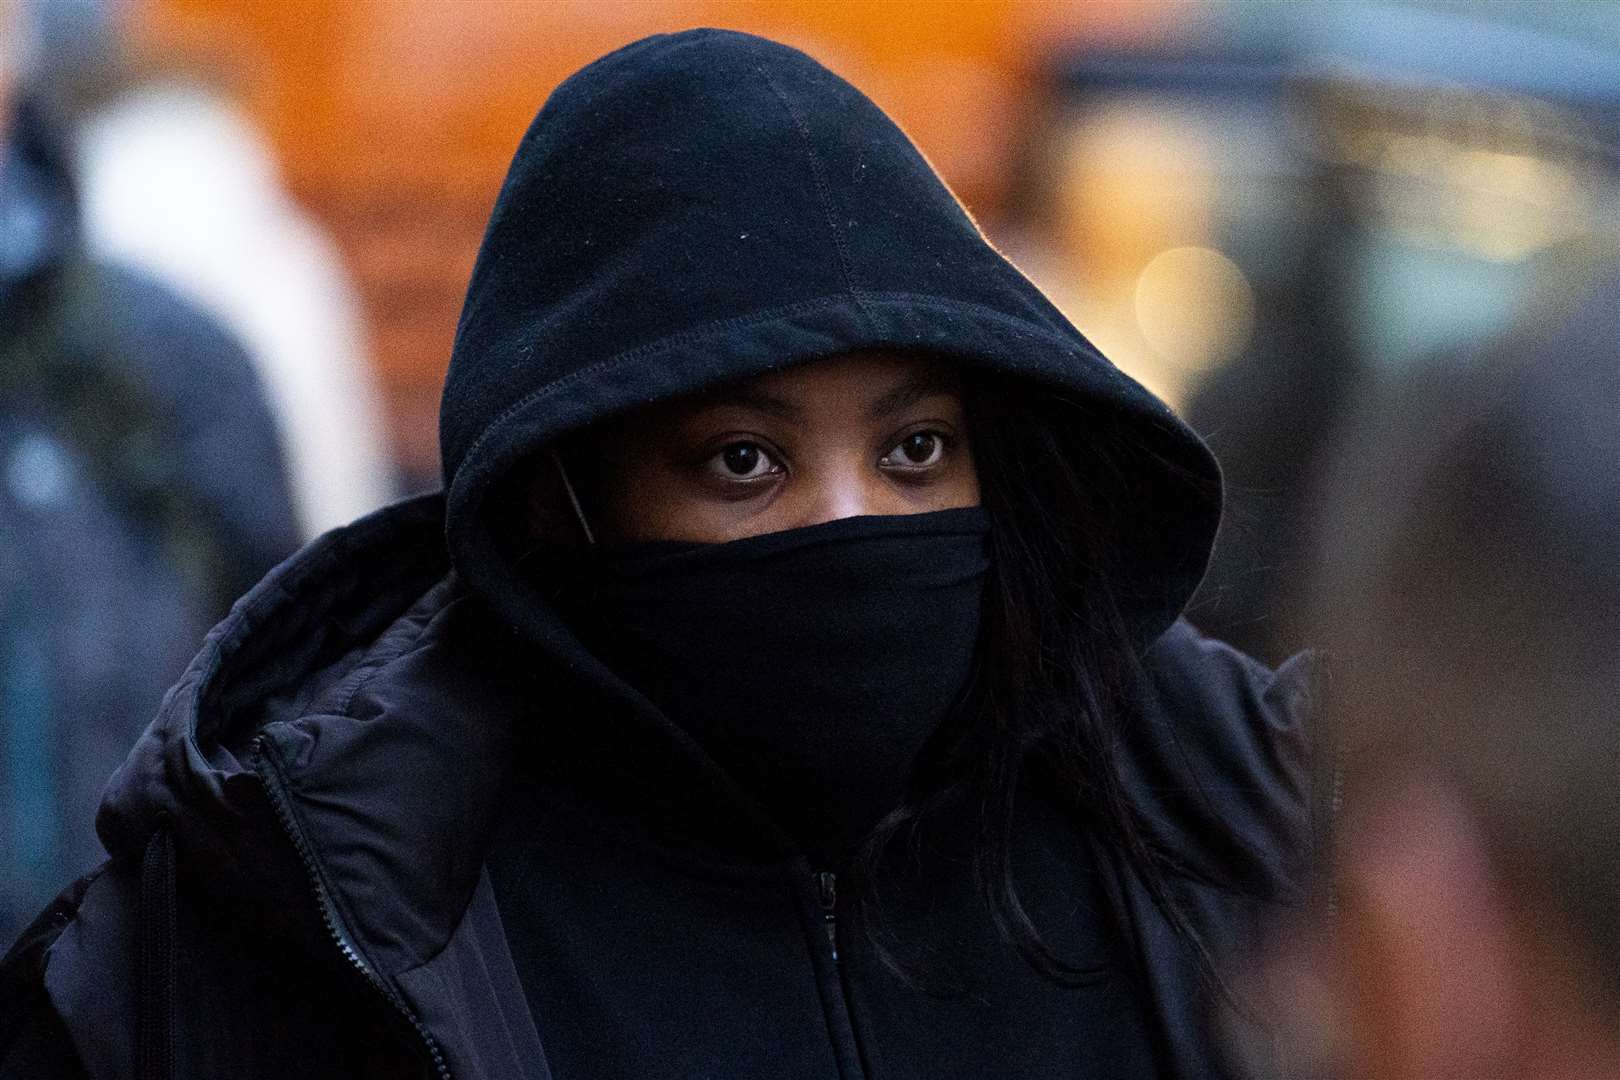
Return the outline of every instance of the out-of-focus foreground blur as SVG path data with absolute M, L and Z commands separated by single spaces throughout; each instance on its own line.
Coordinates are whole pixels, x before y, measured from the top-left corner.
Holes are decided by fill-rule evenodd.
M 1485 4 L 1454 2 L 1140 3 L 589 0 L 535 3 L 423 0 L 0 0 L 0 365 L 0 939 L 94 858 L 93 797 L 212 618 L 295 542 L 437 480 L 436 405 L 464 286 L 509 155 L 549 89 L 586 61 L 646 33 L 704 24 L 754 31 L 803 47 L 866 91 L 911 133 L 996 242 L 1117 364 L 1169 400 L 1213 445 L 1228 475 L 1227 522 L 1192 621 L 1270 662 L 1322 641 L 1343 685 L 1396 685 L 1385 627 L 1415 625 L 1409 580 L 1385 607 L 1361 602 L 1382 574 L 1438 540 L 1410 522 L 1441 499 L 1497 524 L 1502 500 L 1534 500 L 1546 534 L 1503 533 L 1494 558 L 1534 590 L 1538 551 L 1579 551 L 1595 581 L 1615 572 L 1615 547 L 1586 543 L 1612 526 L 1615 390 L 1620 315 L 1600 291 L 1620 266 L 1620 5 L 1578 0 Z M 1328 709 L 1354 766 L 1422 758 L 1424 776 L 1444 763 L 1397 740 L 1359 738 L 1382 699 L 1359 693 Z M 1489 469 L 1463 468 L 1440 454 L 1506 403 L 1558 439 L 1507 441 Z M 1456 712 L 1449 739 L 1473 729 L 1455 673 L 1414 666 L 1409 655 L 1399 674 L 1413 725 Z M 1432 596 L 1425 633 L 1467 645 L 1460 627 L 1497 623 L 1522 594 L 1505 589 Z M 1502 783 L 1569 784 L 1553 765 L 1517 768 L 1524 737 L 1504 719 L 1483 754 Z M 1549 669 L 1508 650 L 1490 653 L 1497 693 L 1573 709 L 1533 690 Z M 1553 489 L 1502 480 L 1565 445 L 1578 461 Z M 1559 678 L 1614 681 L 1616 656 L 1580 645 Z M 1588 739 L 1594 720 L 1564 726 L 1527 705 L 1547 739 Z M 1477 554 L 1463 544 L 1418 577 L 1430 585 Z M 1557 616 L 1573 642 L 1602 620 L 1585 608 Z

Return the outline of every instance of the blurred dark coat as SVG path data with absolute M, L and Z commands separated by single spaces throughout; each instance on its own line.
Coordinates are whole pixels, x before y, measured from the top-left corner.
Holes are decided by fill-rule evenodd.
M 0 164 L 0 749 L 0 938 L 10 939 L 66 879 L 84 872 L 104 857 L 89 823 L 101 790 L 208 627 L 240 593 L 296 546 L 297 537 L 277 431 L 247 355 L 215 321 L 156 282 L 133 270 L 96 263 L 83 250 L 65 153 L 34 104 L 20 104 Z

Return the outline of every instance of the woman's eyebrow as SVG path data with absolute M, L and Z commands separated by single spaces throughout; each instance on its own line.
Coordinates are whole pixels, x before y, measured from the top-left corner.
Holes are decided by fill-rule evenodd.
M 953 372 L 929 372 L 910 377 L 872 402 L 867 411 L 868 420 L 881 420 L 926 398 L 940 394 L 955 394 L 959 392 L 959 380 Z

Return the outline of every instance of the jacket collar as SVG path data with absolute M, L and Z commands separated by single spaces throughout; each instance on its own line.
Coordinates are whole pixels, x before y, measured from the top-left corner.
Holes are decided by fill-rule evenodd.
M 181 857 L 203 867 L 230 894 L 277 909 L 296 896 L 307 906 L 311 883 L 233 856 L 243 835 L 256 835 L 266 816 L 265 793 L 284 798 L 283 831 L 314 854 L 310 870 L 324 886 L 362 957 L 386 980 L 442 949 L 476 886 L 483 846 L 508 754 L 508 739 L 524 699 L 508 649 L 516 636 L 489 622 L 450 572 L 442 541 L 442 500 L 431 495 L 404 502 L 323 537 L 268 575 L 214 631 L 108 786 L 96 825 L 113 856 L 136 859 L 160 824 L 172 828 Z

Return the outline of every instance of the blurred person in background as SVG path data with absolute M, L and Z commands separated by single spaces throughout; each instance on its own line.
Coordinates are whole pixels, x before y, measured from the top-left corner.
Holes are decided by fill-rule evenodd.
M 1357 482 L 1340 485 L 1322 544 L 1343 531 L 1358 541 L 1324 549 L 1310 630 L 1329 653 L 1332 676 L 1326 701 L 1342 777 L 1331 908 L 1316 926 L 1294 926 L 1283 935 L 1268 973 L 1274 1007 L 1293 1032 L 1297 1074 L 1392 1080 L 1447 1080 L 1477 1077 L 1573 1080 L 1620 1077 L 1620 983 L 1614 961 L 1620 939 L 1620 520 L 1620 274 L 1531 321 L 1472 367 L 1388 410 Z
M 137 15 L 135 0 L 20 0 L 20 12 L 40 41 L 41 80 L 63 112 L 73 118 L 74 160 L 86 243 L 98 256 L 142 269 L 203 306 L 244 343 L 284 434 L 283 444 L 301 536 L 306 540 L 382 506 L 397 494 L 398 478 L 385 435 L 379 394 L 367 351 L 358 294 L 331 240 L 284 188 L 269 142 L 232 98 L 233 80 L 246 61 L 232 52 L 242 43 L 160 42 L 138 50 L 124 40 L 124 27 Z
M 1273 908 L 1299 897 L 1316 834 L 1301 660 L 1277 672 L 1196 633 L 1178 617 L 1206 562 L 1220 512 L 1219 473 L 1206 448 L 1163 403 L 1118 371 L 997 253 L 916 149 L 869 99 L 801 52 L 746 34 L 700 30 L 640 40 L 588 66 L 554 92 L 518 147 L 469 287 L 440 411 L 446 493 L 407 501 L 315 542 L 256 587 L 214 633 L 110 788 L 97 824 L 115 857 L 44 911 L 0 967 L 0 1076 L 828 1077 L 1212 1077 L 1228 1073 L 1206 1022 L 1223 989 L 1213 971 Z
M 277 431 L 251 365 L 235 340 L 213 320 L 142 273 L 98 261 L 84 249 L 66 143 L 41 100 L 16 81 L 25 36 L 11 23 L 0 79 L 0 434 L 0 935 L 10 940 L 68 876 L 83 873 L 105 857 L 88 820 L 108 777 L 133 743 L 206 629 L 235 598 L 298 543 Z

